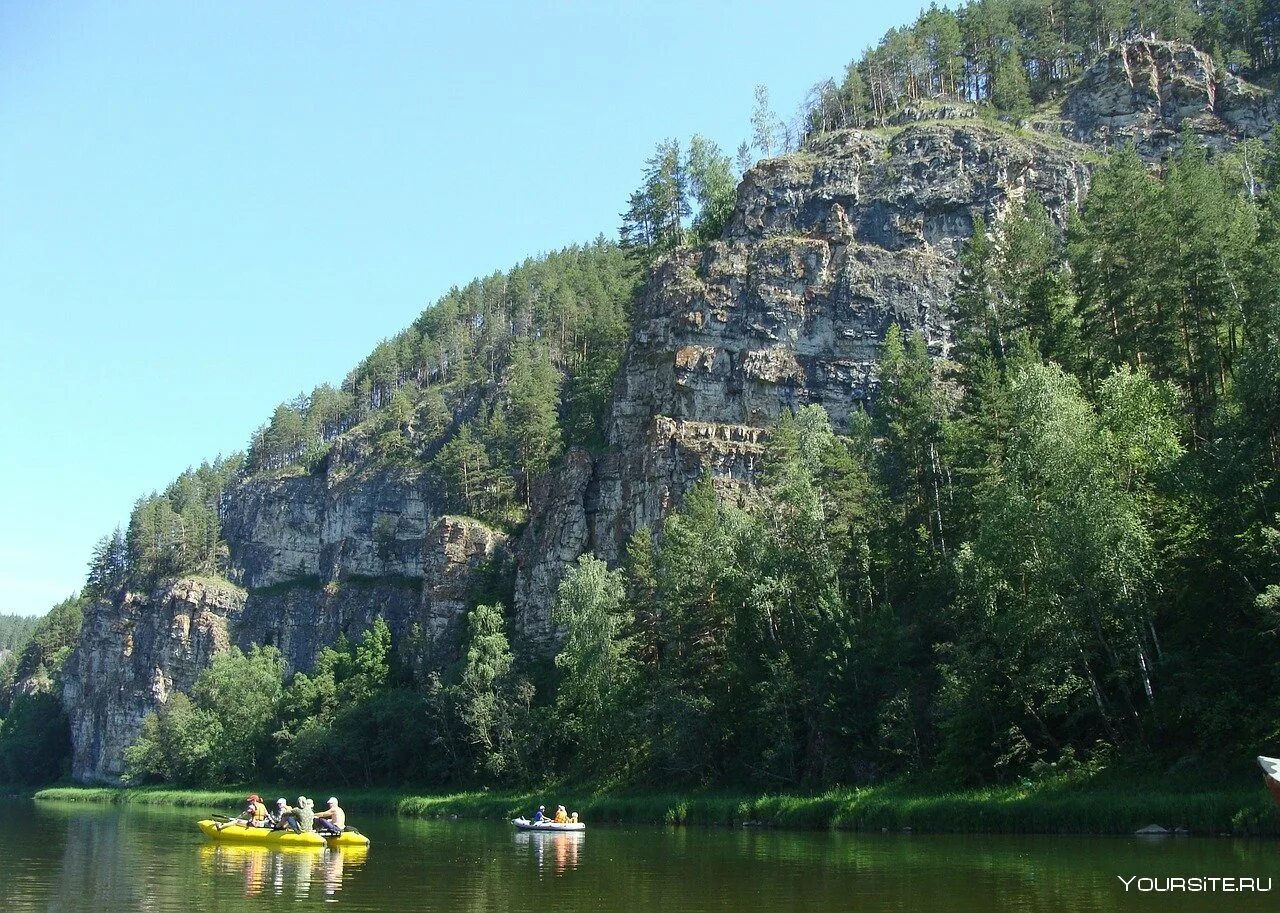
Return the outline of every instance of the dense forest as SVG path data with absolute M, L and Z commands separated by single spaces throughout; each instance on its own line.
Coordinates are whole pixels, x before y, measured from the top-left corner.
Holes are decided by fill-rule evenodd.
M 63 665 L 78 641 L 85 598 L 72 598 L 62 601 L 42 617 L 4 616 L 4 622 L 15 619 L 17 623 L 5 624 L 1 631 L 20 634 L 14 649 L 0 665 L 0 783 L 28 784 L 42 782 L 66 775 L 70 751 L 69 726 L 56 685 Z
M 38 620 L 38 617 L 9 614 L 0 614 L 0 653 L 9 654 L 21 649 L 30 636 Z
M 1275 0 L 969 0 L 952 8 L 935 4 L 922 11 L 914 23 L 889 31 L 877 44 L 849 63 L 841 79 L 828 79 L 813 86 L 794 121 L 781 120 L 769 109 L 767 91 L 758 89 L 752 146 L 763 155 L 795 149 L 805 135 L 846 127 L 879 125 L 906 107 L 954 100 L 980 104 L 1004 116 L 1023 117 L 1042 103 L 1060 94 L 1101 52 L 1120 39 L 1142 36 L 1188 42 L 1211 54 L 1222 68 L 1254 80 L 1274 72 L 1280 63 L 1280 3 Z
M 385 623 L 324 649 L 312 670 L 291 674 L 272 646 L 219 654 L 192 689 L 149 717 L 127 760 L 131 779 L 205 784 L 307 776 L 345 783 L 489 784 L 565 776 L 604 784 L 810 786 L 928 775 L 971 784 L 1093 770 L 1115 764 L 1204 766 L 1278 740 L 1280 607 L 1280 138 L 1213 157 L 1188 133 L 1177 155 L 1153 171 L 1128 147 L 1099 161 L 1087 200 L 1063 232 L 1034 197 L 991 226 L 978 222 L 962 255 L 948 358 L 931 357 L 921 334 L 892 328 L 884 342 L 876 407 L 836 430 L 818 406 L 800 409 L 771 428 L 758 487 L 730 495 L 704 479 L 658 529 L 638 532 L 618 569 L 585 555 L 560 585 L 554 614 L 566 641 L 552 662 L 513 653 L 506 606 L 489 594 L 470 609 L 460 662 L 430 671 L 420 631 L 394 642 Z M 673 248 L 717 239 L 752 151 L 745 143 L 734 162 L 702 137 L 659 144 L 622 216 L 621 238 L 561 250 L 450 291 L 402 333 L 383 342 L 343 380 L 281 404 L 240 455 L 201 465 L 137 503 L 129 522 L 97 545 L 83 597 L 143 589 L 170 575 L 223 573 L 227 556 L 217 520 L 224 490 L 249 476 L 344 472 L 357 460 L 437 478 L 450 509 L 514 531 L 527 519 L 534 486 L 568 447 L 604 448 L 604 414 L 646 268 Z M 883 122 L 901 107 L 932 99 L 976 102 L 1015 117 L 1054 95 L 1114 38 L 1141 34 L 1194 39 L 1231 71 L 1264 78 L 1279 64 L 1280 3 L 1249 2 L 982 0 L 952 10 L 935 6 L 851 63 L 843 81 L 818 85 L 793 125 L 779 123 L 759 91 L 751 145 L 759 155 L 797 146 L 802 134 Z M 65 722 L 51 693 L 15 694 L 11 682 L 55 677 L 78 628 L 82 600 L 56 607 L 9 663 L 0 731 L 0 780 L 47 774 L 65 753 Z

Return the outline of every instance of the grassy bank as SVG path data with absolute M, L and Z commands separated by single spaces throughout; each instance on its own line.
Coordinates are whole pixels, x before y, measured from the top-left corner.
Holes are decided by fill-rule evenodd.
M 717 792 L 615 794 L 562 787 L 533 791 L 482 791 L 419 795 L 403 790 L 340 790 L 344 807 L 354 814 L 366 811 L 425 818 L 508 818 L 542 804 L 563 803 L 591 822 L 663 824 L 739 825 L 749 823 L 772 827 L 874 831 L 911 829 L 916 832 L 971 833 L 1129 834 L 1146 824 L 1188 828 L 1193 834 L 1280 835 L 1280 816 L 1260 782 L 1240 782 L 1209 790 L 1164 782 L 1115 780 L 1108 782 L 1056 782 L 951 792 L 932 791 L 918 785 L 891 785 L 808 794 L 740 794 Z M 153 788 L 54 787 L 36 793 L 37 800 L 173 806 L 212 811 L 231 811 L 241 805 L 244 788 L 200 791 Z M 266 797 L 295 794 L 290 790 L 255 788 Z

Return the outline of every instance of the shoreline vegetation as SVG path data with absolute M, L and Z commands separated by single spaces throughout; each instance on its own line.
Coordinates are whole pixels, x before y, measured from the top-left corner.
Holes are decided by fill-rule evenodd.
M 907 783 L 816 792 L 767 794 L 721 791 L 674 793 L 608 793 L 553 785 L 539 790 L 498 790 L 416 794 L 410 789 L 338 789 L 351 813 L 370 812 L 425 819 L 509 819 L 541 804 L 564 803 L 580 813 L 587 823 L 669 825 L 750 826 L 791 829 L 832 829 L 868 832 L 908 830 L 921 833 L 1129 835 L 1150 823 L 1200 836 L 1280 836 L 1280 817 L 1260 783 L 1240 781 L 1205 790 L 1188 784 L 1162 785 L 1149 780 L 1121 780 L 1100 784 L 1064 781 L 1018 786 L 1002 786 L 945 792 Z M 109 787 L 57 786 L 31 793 L 36 801 L 200 808 L 225 811 L 239 806 L 247 789 L 182 790 L 157 787 Z M 265 795 L 290 794 L 289 790 L 254 788 Z

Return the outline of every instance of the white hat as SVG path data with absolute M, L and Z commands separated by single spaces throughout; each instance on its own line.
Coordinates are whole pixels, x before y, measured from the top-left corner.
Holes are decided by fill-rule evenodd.
M 338 804 L 338 799 L 332 796 L 327 800 L 327 804 L 334 805 Z
M 287 804 L 285 799 L 283 798 L 278 798 L 276 802 L 277 805 L 285 805 Z

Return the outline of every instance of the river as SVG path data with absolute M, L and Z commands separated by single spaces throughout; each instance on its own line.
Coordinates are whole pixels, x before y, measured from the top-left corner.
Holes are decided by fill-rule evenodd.
M 0 907 L 6 911 L 265 911 L 334 905 L 347 911 L 497 911 L 543 906 L 559 911 L 699 913 L 706 911 L 1028 911 L 1275 910 L 1280 893 L 1280 845 L 1273 841 L 1190 838 L 1106 838 L 827 833 L 762 830 L 600 826 L 578 835 L 520 834 L 501 822 L 445 822 L 351 816 L 373 842 L 369 851 L 278 851 L 207 843 L 195 827 L 193 811 L 7 801 L 0 804 Z M 1173 886 L 1166 878 L 1256 878 L 1272 892 L 1169 893 L 1138 889 Z

